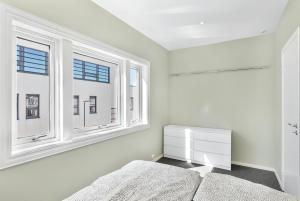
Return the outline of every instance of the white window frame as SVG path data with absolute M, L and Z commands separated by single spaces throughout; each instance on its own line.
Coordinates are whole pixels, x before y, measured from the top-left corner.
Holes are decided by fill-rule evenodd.
M 12 93 L 17 95 L 17 91 L 16 83 L 18 71 L 17 73 L 16 68 L 16 52 L 17 38 L 21 38 L 26 40 L 30 40 L 34 42 L 41 43 L 50 46 L 49 57 L 48 75 L 49 79 L 49 98 L 50 102 L 49 126 L 50 132 L 47 137 L 42 139 L 44 140 L 32 141 L 32 137 L 21 139 L 17 139 L 17 122 L 13 120 L 18 118 L 15 116 L 16 112 L 13 112 L 12 116 L 12 150 L 13 154 L 19 152 L 19 150 L 23 150 L 37 146 L 58 141 L 60 138 L 60 134 L 57 128 L 59 120 L 59 110 L 58 106 L 59 106 L 58 98 L 54 98 L 59 96 L 59 88 L 60 86 L 57 78 L 59 77 L 60 71 L 58 63 L 59 57 L 58 53 L 59 49 L 59 41 L 53 38 L 46 35 L 41 34 L 38 32 L 34 32 L 25 28 L 21 23 L 13 23 L 12 40 L 12 49 L 14 53 L 12 56 L 12 68 L 15 67 L 15 71 L 12 72 Z M 12 107 L 12 111 L 14 111 L 16 107 Z
M 142 70 L 142 66 L 138 66 L 140 65 L 133 63 L 135 62 L 131 62 L 128 64 L 130 64 L 129 68 L 127 68 L 129 76 L 128 83 L 129 81 L 129 87 L 131 87 L 130 80 L 130 70 L 133 68 L 135 68 L 138 74 L 138 79 L 139 95 L 138 99 L 139 105 L 139 115 L 138 119 L 134 120 L 130 120 L 129 118 L 128 125 L 130 126 L 140 124 L 143 120 L 143 101 L 142 86 L 143 88 L 142 82 L 144 78 L 143 79 Z M 131 106 L 131 98 L 130 96 L 128 100 L 129 102 L 129 110 Z M 132 113 L 134 111 L 133 109 Z
M 124 112 L 122 112 L 122 103 L 124 99 L 124 94 L 126 94 L 122 89 L 121 85 L 125 84 L 124 79 L 122 79 L 122 72 L 124 67 L 123 62 L 122 60 L 102 53 L 95 50 L 91 47 L 84 46 L 83 44 L 75 43 L 77 45 L 73 45 L 73 51 L 72 49 L 73 54 L 79 54 L 83 55 L 87 57 L 90 57 L 101 60 L 104 62 L 102 63 L 110 62 L 116 64 L 119 69 L 119 73 L 118 77 L 120 77 L 118 85 L 118 89 L 117 93 L 119 94 L 117 106 L 118 111 L 117 109 L 118 118 L 119 122 L 113 124 L 103 125 L 99 125 L 94 127 L 90 127 L 82 129 L 74 129 L 74 132 L 73 132 L 75 136 L 86 135 L 92 134 L 96 132 L 98 133 L 102 131 L 107 131 L 115 129 L 124 128 Z M 75 57 L 76 56 L 73 56 L 72 61 Z M 73 62 L 72 62 L 72 66 L 73 66 Z M 108 83 L 104 83 L 102 84 L 106 84 Z M 96 93 L 95 96 L 97 95 Z M 98 107 L 97 110 L 99 109 Z
M 0 3 L 0 44 L 4 44 L 0 47 L 0 64 L 2 71 L 0 75 L 0 93 L 4 96 L 0 101 L 1 106 L 5 105 L 0 116 L 0 169 L 20 164 L 59 153 L 99 142 L 150 128 L 150 107 L 149 103 L 150 97 L 150 62 L 146 60 L 103 43 L 70 30 L 7 5 Z M 15 45 L 14 24 L 25 29 L 53 39 L 55 46 L 55 62 L 56 70 L 55 93 L 57 93 L 55 100 L 55 138 L 49 141 L 43 140 L 34 146 L 13 148 L 13 138 L 15 130 L 16 121 L 16 87 L 15 83 L 16 68 L 13 55 L 15 55 Z M 121 126 L 110 128 L 101 128 L 91 131 L 84 132 L 84 135 L 77 135 L 74 131 L 72 122 L 73 112 L 73 86 L 72 82 L 73 78 L 73 49 L 75 46 L 87 49 L 100 55 L 104 55 L 107 58 L 112 58 L 118 61 L 122 67 L 120 70 L 121 75 L 120 88 L 121 92 L 120 109 L 121 114 L 120 121 L 122 122 Z M 141 120 L 138 124 L 130 125 L 128 117 L 129 103 L 129 93 L 128 70 L 131 64 L 139 65 L 142 73 L 141 94 Z

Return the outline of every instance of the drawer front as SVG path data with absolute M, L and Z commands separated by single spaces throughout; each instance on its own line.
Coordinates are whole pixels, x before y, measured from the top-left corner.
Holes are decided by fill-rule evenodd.
M 185 138 L 186 134 L 186 132 L 182 129 L 174 130 L 176 129 L 165 129 L 164 131 L 164 135 L 167 136 L 180 137 Z
M 167 155 L 173 156 L 184 159 L 191 159 L 191 150 L 187 150 L 183 148 L 170 146 L 165 145 L 164 148 L 164 154 Z
M 194 139 L 197 140 L 209 141 L 216 142 L 226 143 L 230 144 L 231 142 L 231 135 L 223 134 L 209 133 L 199 132 L 195 133 L 197 132 L 192 132 L 193 136 Z
M 164 137 L 164 144 L 165 146 L 168 145 L 179 147 L 181 147 L 186 148 L 184 147 L 189 146 L 190 148 L 191 144 L 191 141 L 186 141 L 186 139 L 181 137 L 165 136 Z
M 231 157 L 229 156 L 221 155 L 217 154 L 205 153 L 197 151 L 194 152 L 194 156 L 193 160 L 196 162 L 200 162 L 198 163 L 205 165 L 220 166 L 231 167 Z
M 193 146 L 195 151 L 205 152 L 221 154 L 226 155 L 231 155 L 231 144 L 220 143 L 204 141 L 196 140 L 194 142 L 194 146 Z

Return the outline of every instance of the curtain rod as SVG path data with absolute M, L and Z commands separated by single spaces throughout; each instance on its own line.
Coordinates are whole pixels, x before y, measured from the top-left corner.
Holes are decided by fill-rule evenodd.
M 266 66 L 267 65 L 263 66 L 253 66 L 249 67 L 235 68 L 217 69 L 210 70 L 196 71 L 191 72 L 175 73 L 171 73 L 170 76 L 185 76 L 190 75 L 207 74 L 217 73 L 230 72 L 240 71 L 255 70 L 259 70 L 268 68 L 270 66 Z

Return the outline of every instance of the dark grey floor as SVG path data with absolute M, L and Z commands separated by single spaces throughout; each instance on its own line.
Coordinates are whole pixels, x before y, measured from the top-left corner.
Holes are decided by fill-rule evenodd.
M 230 171 L 225 170 L 217 168 L 213 168 L 212 172 L 217 173 L 227 174 L 230 175 L 244 179 L 270 187 L 281 191 L 280 185 L 279 184 L 274 173 L 274 172 L 263 170 L 236 165 L 232 165 L 232 170 Z M 198 164 L 192 164 L 185 162 L 173 159 L 169 159 L 164 157 L 157 161 L 157 162 L 165 164 L 167 164 L 184 168 L 190 168 L 202 166 Z

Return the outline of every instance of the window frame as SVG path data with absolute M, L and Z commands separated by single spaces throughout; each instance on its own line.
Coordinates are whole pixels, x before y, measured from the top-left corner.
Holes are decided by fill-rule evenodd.
M 73 41 L 73 59 L 78 58 L 78 56 L 85 58 L 88 60 L 99 60 L 100 63 L 105 63 L 102 65 L 106 65 L 111 68 L 111 64 L 118 66 L 118 74 L 119 80 L 117 92 L 119 94 L 117 106 L 117 114 L 119 114 L 117 118 L 117 122 L 104 125 L 100 125 L 94 126 L 78 129 L 79 128 L 74 129 L 74 134 L 72 135 L 77 137 L 93 135 L 96 133 L 100 134 L 104 132 L 112 131 L 112 132 L 116 129 L 120 129 L 125 128 L 126 123 L 124 122 L 125 118 L 124 110 L 125 104 L 123 104 L 125 97 L 126 92 L 121 86 L 126 84 L 122 74 L 126 73 L 126 66 L 124 61 L 118 57 L 114 55 L 113 56 L 108 54 L 100 51 L 102 49 L 81 43 L 77 41 Z M 90 81 L 89 79 L 84 81 Z M 96 81 L 91 81 L 94 82 Z
M 16 155 L 21 152 L 25 152 L 35 147 L 42 146 L 46 144 L 55 142 L 60 140 L 61 134 L 58 127 L 58 123 L 60 119 L 59 115 L 60 111 L 58 102 L 60 97 L 60 87 L 59 77 L 61 73 L 59 67 L 58 60 L 60 59 L 59 52 L 59 41 L 57 40 L 57 36 L 37 27 L 35 29 L 29 25 L 21 21 L 16 19 L 12 16 L 8 16 L 10 17 L 11 25 L 12 29 L 11 30 L 10 47 L 13 52 L 9 57 L 13 59 L 11 63 L 12 67 L 11 79 L 12 85 L 11 92 L 16 95 L 17 91 L 17 82 L 16 82 L 18 73 L 24 73 L 17 70 L 17 57 L 16 52 L 18 40 L 24 40 L 30 43 L 42 44 L 48 46 L 49 46 L 48 63 L 48 70 L 47 75 L 43 75 L 49 77 L 49 113 L 49 132 L 45 134 L 39 135 L 34 135 L 22 138 L 17 138 L 17 122 L 12 121 L 12 126 L 11 133 L 12 131 L 11 142 L 12 145 L 11 150 L 11 155 Z M 15 119 L 15 113 L 12 114 L 12 119 Z M 34 73 L 27 73 L 35 75 L 41 75 Z M 12 111 L 15 111 L 15 108 L 12 108 Z M 31 120 L 26 117 L 24 119 Z M 11 101 L 15 104 L 14 100 Z M 25 100 L 26 102 L 26 95 Z M 40 140 L 33 140 L 38 139 Z
M 1 126 L 0 143 L 0 170 L 9 167 L 49 156 L 85 146 L 150 128 L 150 67 L 150 62 L 134 55 L 118 49 L 106 44 L 68 29 L 5 4 L 0 3 L 0 43 L 2 44 L 0 54 L 0 66 L 13 66 L 13 68 L 4 68 L 0 76 L 0 92 L 6 95 L 0 101 L 0 105 L 6 105 L 9 107 L 4 108 L 0 117 L 2 122 Z M 35 146 L 20 146 L 14 149 L 13 146 L 17 111 L 16 104 L 15 78 L 16 70 L 16 66 L 12 56 L 16 52 L 15 41 L 15 25 L 33 32 L 28 34 L 41 39 L 45 36 L 53 42 L 53 57 L 57 58 L 54 62 L 56 71 L 55 74 L 56 78 L 54 88 L 56 96 L 53 104 L 55 113 L 54 126 L 55 138 L 41 140 L 35 142 Z M 72 82 L 63 83 L 63 80 L 73 80 L 72 62 L 74 47 L 79 47 L 79 49 L 84 49 L 93 54 L 116 61 L 120 66 L 120 89 L 121 93 L 120 102 L 120 124 L 122 125 L 108 128 L 104 127 L 92 130 L 88 130 L 79 132 L 73 129 L 72 123 L 73 109 L 73 86 Z M 139 124 L 134 125 L 130 125 L 128 118 L 129 102 L 128 91 L 129 87 L 128 78 L 128 70 L 132 63 L 141 66 L 143 73 L 143 93 L 141 94 L 143 102 L 142 115 L 142 119 Z M 70 68 L 63 68 L 63 66 L 70 66 Z

